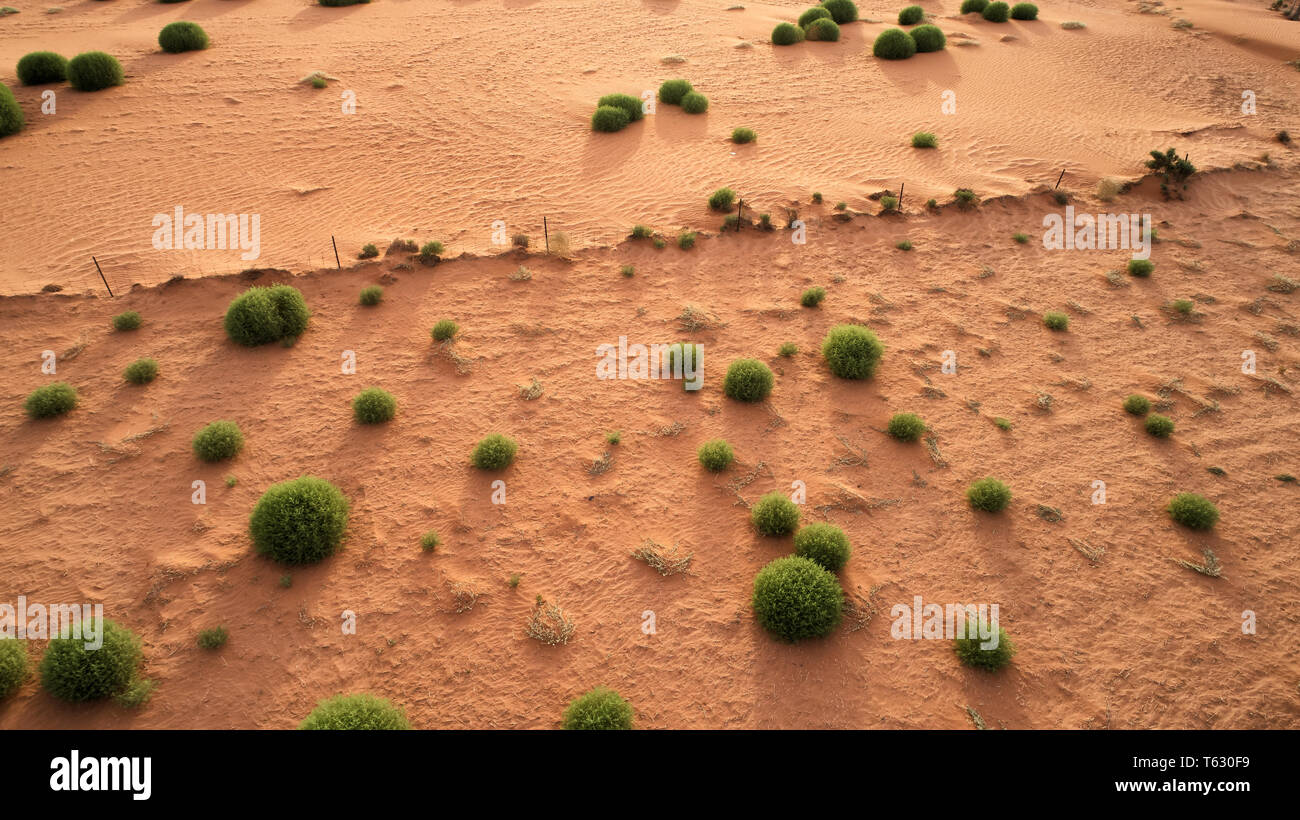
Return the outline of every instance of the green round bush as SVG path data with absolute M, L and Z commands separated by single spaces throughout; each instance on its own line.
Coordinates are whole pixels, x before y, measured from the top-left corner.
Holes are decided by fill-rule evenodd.
M 701 465 L 711 472 L 721 472 L 731 465 L 734 459 L 734 453 L 729 443 L 722 439 L 713 439 L 706 442 L 700 446 L 697 452 L 697 456 Z
M 379 388 L 372 387 L 363 391 L 355 397 L 352 404 L 354 417 L 360 424 L 372 424 L 386 422 L 394 418 L 397 408 L 396 399 L 388 392 Z
M 20 688 L 30 674 L 30 664 L 26 649 L 26 641 L 15 638 L 0 638 L 0 699 L 5 698 Z
M 281 563 L 290 564 L 315 563 L 334 553 L 341 545 L 348 522 L 349 501 L 337 487 L 326 481 L 310 475 L 272 485 L 260 498 L 250 518 L 249 530 L 257 552 Z
M 1147 259 L 1130 259 L 1127 264 L 1127 272 L 1131 275 L 1141 278 L 1145 278 L 1150 276 L 1154 269 L 1154 263 Z
M 618 93 L 602 96 L 597 102 L 598 107 L 608 106 L 622 109 L 628 116 L 629 121 L 639 121 L 644 117 L 644 113 L 641 99 L 627 94 Z
M 921 22 L 924 18 L 924 11 L 922 7 L 917 5 L 914 5 L 903 8 L 898 15 L 898 25 L 914 25 Z
M 92 92 L 123 84 L 124 74 L 121 64 L 112 56 L 99 50 L 77 55 L 68 62 L 67 78 L 72 87 L 81 91 Z
M 156 378 L 158 371 L 158 365 L 155 359 L 149 358 L 141 358 L 129 365 L 124 372 L 125 381 L 139 385 L 150 383 Z
M 708 198 L 708 205 L 711 210 L 722 212 L 729 212 L 734 204 L 736 196 L 732 189 L 723 187 L 717 190 Z
M 979 636 L 980 624 L 978 619 L 965 615 L 965 627 L 958 626 L 963 636 L 954 638 L 954 650 L 959 660 L 965 665 L 989 671 L 995 671 L 1009 664 L 1016 652 L 1016 648 L 1003 629 L 998 626 L 998 638 L 996 646 L 985 648 L 981 646 L 987 640 Z M 991 632 L 990 625 L 985 621 L 985 632 Z
M 1139 416 L 1145 416 L 1150 410 L 1151 403 L 1146 397 L 1138 394 L 1131 394 L 1123 401 L 1123 409 L 1128 413 Z
M 208 462 L 213 462 L 232 458 L 239 453 L 244 445 L 244 437 L 237 424 L 230 421 L 215 421 L 202 428 L 192 439 L 192 449 L 198 459 Z
M 440 342 L 449 340 L 453 338 L 459 330 L 459 326 L 455 321 L 448 319 L 444 319 L 437 322 L 431 330 L 431 335 L 433 339 Z
M 916 45 L 917 51 L 923 53 L 935 52 L 944 49 L 946 45 L 946 37 L 940 28 L 931 24 L 925 24 L 912 29 L 909 35 Z
M 998 23 L 1003 23 L 1007 22 L 1009 15 L 1009 7 L 1007 3 L 999 1 L 991 3 L 983 9 L 982 14 L 983 18 L 988 21 Z
M 299 730 L 359 730 L 374 731 L 409 730 L 410 725 L 402 710 L 385 699 L 367 694 L 337 695 L 319 702 L 316 708 L 299 725 Z
M 756 132 L 749 128 L 743 127 L 739 127 L 733 130 L 731 140 L 737 144 L 746 144 L 755 141 L 756 137 Z
M 963 0 L 960 9 L 960 14 L 966 14 L 971 12 L 982 13 L 989 4 L 989 0 Z
M 840 39 L 840 28 L 832 19 L 826 17 L 813 20 L 806 29 L 806 39 L 810 41 L 817 41 L 834 42 Z
M 800 511 L 798 505 L 782 493 L 774 491 L 764 495 L 751 507 L 751 522 L 761 535 L 780 536 L 792 533 L 797 529 L 800 519 Z
M 1010 488 L 999 480 L 989 477 L 972 483 L 967 490 L 967 499 L 972 508 L 989 512 L 998 512 L 1006 508 L 1012 499 L 1012 494 Z
M 724 392 L 728 397 L 747 402 L 758 402 L 767 398 L 773 388 L 774 378 L 772 371 L 763 363 L 755 359 L 739 359 L 731 362 L 724 379 Z
M 821 5 L 829 11 L 834 22 L 841 25 L 858 20 L 858 10 L 855 4 L 850 0 L 824 0 Z
M 359 298 L 360 304 L 366 306 L 373 306 L 378 304 L 382 301 L 383 291 L 382 287 L 376 285 L 366 287 L 361 290 Z
M 1022 2 L 1012 6 L 1010 10 L 1010 18 L 1018 20 L 1036 20 L 1038 13 L 1038 7 L 1032 3 Z
M 847 562 L 851 553 L 851 546 L 845 533 L 839 528 L 827 523 L 813 523 L 798 530 L 794 536 L 795 554 L 811 560 L 829 571 L 838 572 Z
M 771 561 L 755 577 L 751 602 L 759 624 L 775 637 L 791 643 L 810 638 L 818 638 L 828 636 L 841 621 L 844 602 L 843 591 L 835 575 L 808 558 L 800 556 L 788 556 Z
M 0 138 L 20 132 L 25 125 L 25 120 L 21 108 L 11 90 L 5 84 L 0 84 Z
M 65 414 L 75 408 L 78 402 L 78 397 L 75 389 L 65 382 L 54 382 L 38 388 L 28 395 L 24 405 L 27 415 L 34 419 L 48 418 Z
M 602 687 L 597 687 L 570 702 L 563 714 L 562 727 L 566 730 L 629 730 L 633 728 L 633 710 L 630 704 L 615 691 Z
M 1169 417 L 1159 414 L 1154 413 L 1146 417 L 1144 424 L 1146 432 L 1158 438 L 1167 438 L 1174 432 L 1175 428 L 1174 422 Z
M 26 86 L 62 82 L 67 79 L 68 60 L 59 54 L 48 51 L 36 51 L 23 56 L 17 63 L 16 73 L 20 82 Z
M 665 104 L 680 105 L 684 97 L 693 91 L 693 87 L 690 82 L 684 79 L 667 80 L 662 83 L 658 92 L 658 99 Z
M 162 28 L 158 37 L 158 41 L 161 48 L 168 53 L 178 53 L 206 49 L 209 44 L 209 38 L 205 31 L 196 23 L 185 21 L 178 21 L 170 23 Z
M 800 302 L 803 307 L 813 308 L 818 306 L 825 299 L 826 291 L 824 288 L 817 286 L 805 290 L 801 295 Z
M 926 424 L 921 417 L 913 413 L 897 413 L 890 418 L 887 428 L 889 434 L 900 441 L 913 442 L 919 439 L 926 429 Z
M 430 241 L 423 244 L 419 249 L 418 258 L 423 264 L 430 265 L 436 264 L 439 260 L 440 255 L 444 252 L 444 247 L 443 243 L 436 241 Z
M 511 438 L 501 434 L 490 434 L 482 439 L 476 446 L 472 453 L 471 459 L 474 466 L 480 469 L 489 470 L 500 470 L 510 466 L 517 451 L 517 443 Z
M 607 133 L 616 132 L 627 126 L 630 121 L 628 114 L 621 108 L 610 106 L 598 106 L 592 116 L 592 130 Z
M 866 379 L 873 375 L 883 355 L 884 346 L 870 329 L 864 326 L 844 324 L 833 327 L 823 341 L 822 353 L 832 373 L 838 377 L 848 379 Z
M 132 632 L 104 618 L 99 625 L 102 631 L 102 645 L 95 649 L 88 649 L 84 625 L 82 636 L 52 637 L 39 665 L 41 684 L 51 695 L 68 702 L 83 702 L 107 697 L 123 691 L 133 679 L 142 656 L 140 639 Z
M 774 45 L 781 46 L 792 45 L 804 41 L 805 35 L 804 30 L 790 23 L 781 23 L 776 26 L 772 33 L 772 41 Z
M 670 344 L 666 352 L 668 368 L 671 375 L 675 378 L 679 375 L 685 380 L 688 372 L 698 374 L 702 363 L 702 345 L 688 342 Z
M 1212 528 L 1219 521 L 1219 513 L 1216 506 L 1206 498 L 1200 495 L 1192 493 L 1180 493 L 1171 499 L 1166 510 L 1174 521 L 1195 530 L 1204 530 Z
M 1069 316 L 1062 312 L 1052 311 L 1043 315 L 1043 324 L 1049 329 L 1055 331 L 1063 331 L 1067 330 L 1069 322 Z
M 875 57 L 883 59 L 897 60 L 911 58 L 916 52 L 916 43 L 907 33 L 900 29 L 891 28 L 882 32 L 874 41 L 872 50 Z
M 832 19 L 830 11 L 823 7 L 817 6 L 808 9 L 797 18 L 797 26 L 806 31 L 809 25 L 814 21 L 818 19 Z
M 142 323 L 141 315 L 135 311 L 128 311 L 113 317 L 112 322 L 114 329 L 120 331 L 129 331 L 138 329 Z
M 694 91 L 691 91 L 682 97 L 681 104 L 682 109 L 687 113 L 692 114 L 697 114 L 704 113 L 708 107 L 708 100 L 704 95 Z
M 246 346 L 255 346 L 300 336 L 306 330 L 311 314 L 300 291 L 288 285 L 279 284 L 268 287 L 250 287 L 231 302 L 225 315 L 224 324 L 227 334 L 234 342 Z

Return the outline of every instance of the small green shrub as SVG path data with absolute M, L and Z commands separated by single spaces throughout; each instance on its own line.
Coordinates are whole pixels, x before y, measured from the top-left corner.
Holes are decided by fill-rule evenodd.
M 1219 521 L 1219 512 L 1214 504 L 1206 498 L 1198 494 L 1190 493 L 1180 493 L 1171 499 L 1166 510 L 1174 521 L 1195 530 L 1206 530 L 1211 528 Z
M 750 143 L 756 140 L 756 135 L 755 131 L 749 128 L 739 127 L 733 130 L 731 138 L 734 143 L 739 144 L 745 144 Z
M 397 405 L 395 398 L 389 393 L 382 389 L 373 387 L 364 390 L 354 398 L 352 405 L 354 417 L 357 422 L 363 424 L 372 424 L 386 422 L 390 420 L 395 416 Z
M 831 13 L 823 7 L 818 6 L 807 9 L 797 19 L 797 23 L 798 27 L 806 31 L 811 23 L 818 19 L 831 19 Z
M 992 421 L 998 428 L 1004 431 L 1008 431 L 1012 429 L 1013 425 L 1008 419 L 1001 417 L 997 417 Z
M 988 6 L 990 0 L 963 0 L 960 9 L 960 14 L 965 14 L 973 12 L 982 13 Z
M 65 414 L 76 407 L 78 402 L 78 397 L 75 389 L 65 382 L 55 382 L 43 386 L 30 393 L 25 402 L 25 411 L 30 418 L 37 419 L 48 418 Z
M 907 33 L 900 29 L 892 28 L 884 31 L 874 40 L 872 52 L 875 57 L 883 59 L 898 60 L 910 58 L 916 53 L 916 43 Z
M 998 512 L 1006 508 L 1012 499 L 1012 493 L 1009 487 L 999 480 L 990 477 L 976 481 L 969 486 L 966 494 L 968 502 L 972 508 L 989 512 Z
M 981 623 L 977 618 L 973 618 L 966 612 L 959 616 L 964 619 L 964 629 L 958 624 L 963 636 L 954 638 L 954 650 L 959 660 L 965 665 L 989 671 L 996 671 L 1008 665 L 1016 652 L 1016 648 L 1003 629 L 999 625 L 997 645 L 986 649 L 981 646 L 986 640 L 979 637 Z M 985 622 L 985 632 L 991 633 L 991 623 Z
M 814 192 L 812 195 L 812 201 L 815 203 L 822 203 L 823 199 L 821 192 Z
M 1146 397 L 1138 394 L 1131 394 L 1123 401 L 1123 409 L 1128 413 L 1138 416 L 1145 416 L 1150 410 L 1151 403 Z
M 962 188 L 958 188 L 954 193 L 955 202 L 960 210 L 968 210 L 978 205 L 979 199 L 972 189 Z
M 1043 322 L 1046 327 L 1054 331 L 1063 331 L 1068 328 L 1069 320 L 1068 315 L 1062 312 L 1046 312 L 1043 317 Z
M 422 550 L 426 552 L 432 552 L 440 545 L 441 541 L 439 534 L 434 531 L 428 531 L 421 536 L 420 543 Z
M 459 326 L 455 321 L 448 319 L 438 320 L 431 330 L 431 335 L 434 340 L 442 342 L 452 339 L 459 332 Z
M 722 439 L 713 439 L 706 442 L 700 446 L 697 452 L 698 462 L 710 472 L 721 472 L 731 465 L 734 459 L 734 453 L 729 443 Z
M 810 638 L 820 638 L 829 635 L 841 622 L 844 603 L 843 591 L 835 575 L 808 558 L 800 556 L 788 556 L 771 561 L 755 577 L 751 602 L 757 620 L 762 627 L 779 639 L 791 643 Z
M 841 378 L 858 380 L 870 378 L 874 373 L 882 358 L 884 346 L 870 329 L 864 326 L 844 324 L 833 327 L 828 333 L 822 344 L 822 353 L 833 375 Z
M 36 51 L 23 56 L 18 62 L 16 68 L 16 74 L 22 85 L 28 86 L 62 82 L 66 80 L 67 76 L 68 60 L 57 53 L 46 51 Z
M 937 138 L 933 133 L 927 132 L 917 132 L 912 136 L 911 143 L 913 148 L 937 148 Z
M 619 93 L 602 96 L 598 101 L 597 106 L 602 107 L 608 106 L 619 108 L 626 112 L 630 122 L 640 121 L 644 116 L 642 99 L 626 94 Z
M 695 91 L 691 91 L 684 96 L 681 101 L 681 106 L 686 113 L 693 114 L 697 114 L 704 113 L 708 107 L 708 101 L 705 96 Z
M 593 131 L 606 132 L 617 132 L 629 124 L 630 118 L 622 108 L 611 106 L 600 106 L 593 113 L 591 123 Z
M 900 441 L 913 442 L 919 439 L 926 430 L 926 424 L 920 416 L 913 413 L 896 413 L 890 419 L 887 426 L 887 433 Z
M 635 274 L 635 266 L 628 264 L 621 266 L 620 271 L 623 276 L 629 278 L 633 277 Z
M 6 85 L 0 83 L 0 138 L 17 133 L 26 125 L 22 110 L 12 92 Z
M 908 34 L 916 44 L 917 51 L 921 53 L 937 52 L 946 48 L 946 36 L 940 28 L 931 24 L 925 24 L 915 28 Z
M 1127 264 L 1127 271 L 1130 275 L 1142 278 L 1149 277 L 1154 269 L 1154 263 L 1147 259 L 1130 259 Z
M 476 446 L 472 453 L 471 460 L 475 467 L 486 470 L 499 470 L 507 468 L 512 463 L 517 451 L 518 446 L 515 440 L 502 434 L 490 434 L 482 439 Z
M 836 42 L 840 37 L 840 28 L 829 16 L 812 21 L 805 30 L 806 40 L 811 41 Z
M 791 357 L 798 353 L 798 346 L 792 342 L 787 342 L 782 344 L 781 344 L 778 350 L 778 354 L 784 357 Z
M 758 402 L 767 398 L 773 388 L 774 378 L 772 371 L 761 361 L 754 359 L 739 359 L 732 362 L 729 366 L 724 379 L 724 392 L 728 397 L 746 402 Z
M 220 648 L 225 645 L 228 639 L 228 631 L 222 626 L 218 626 L 213 628 L 201 630 L 198 635 L 197 642 L 200 647 L 207 650 L 214 650 Z
M 72 87 L 81 91 L 92 92 L 123 84 L 124 72 L 119 62 L 109 54 L 99 51 L 81 53 L 70 60 L 67 69 L 67 78 Z
M 378 257 L 379 253 L 377 246 L 372 243 L 368 243 L 363 246 L 361 251 L 358 255 L 358 259 L 369 259 Z
M 376 731 L 410 730 L 410 725 L 403 711 L 385 699 L 366 694 L 337 695 L 319 702 L 316 708 L 299 725 L 299 730 L 353 730 Z M 321 0 L 322 5 L 336 4 L 340 5 L 349 4 L 357 0 Z
M 310 312 L 300 291 L 288 285 L 279 284 L 269 287 L 251 287 L 234 299 L 228 307 L 224 320 L 225 329 L 229 337 L 237 343 L 246 346 L 255 346 L 277 341 L 296 338 L 306 330 L 310 317 Z
M 723 187 L 717 190 L 708 198 L 708 205 L 711 210 L 722 212 L 729 212 L 732 208 L 735 201 L 735 193 L 732 189 Z
M 1026 244 L 1030 238 L 1028 234 L 1018 232 L 1012 235 L 1013 241 L 1019 244 Z
M 155 359 L 149 358 L 141 358 L 129 365 L 124 372 L 124 379 L 131 383 L 139 385 L 150 383 L 156 378 L 158 371 L 158 365 Z
M 677 243 L 682 250 L 690 250 L 694 245 L 697 237 L 697 233 L 693 231 L 685 231 L 678 235 Z
M 1178 299 L 1171 302 L 1171 308 L 1183 317 L 1191 317 L 1194 311 L 1194 301 L 1183 299 Z
M 135 677 L 138 665 L 142 659 L 141 641 L 133 632 L 105 618 L 98 623 L 102 631 L 102 645 L 95 649 L 87 649 L 84 628 L 82 636 L 52 637 L 39 665 L 41 684 L 52 696 L 70 702 L 82 702 L 109 697 L 125 690 Z
M 841 529 L 828 523 L 813 523 L 799 529 L 794 536 L 795 554 L 813 561 L 822 567 L 832 572 L 838 572 L 847 562 L 851 554 L 851 546 L 847 537 Z
M 812 287 L 804 291 L 801 296 L 800 301 L 802 306 L 811 308 L 819 306 L 826 296 L 826 290 L 821 287 Z
M 780 23 L 774 29 L 771 36 L 773 44 L 779 46 L 786 46 L 796 44 L 805 40 L 805 34 L 803 29 L 792 24 L 788 23 Z
M 858 10 L 855 4 L 850 0 L 823 0 L 821 5 L 829 11 L 834 22 L 841 25 L 858 20 Z
M 258 553 L 284 564 L 299 564 L 316 563 L 337 551 L 342 544 L 349 517 L 349 501 L 337 487 L 327 481 L 311 476 L 302 477 L 274 484 L 261 496 L 250 517 L 249 530 L 255 548 Z
M 135 330 L 140 327 L 142 320 L 140 314 L 134 311 L 128 311 L 113 317 L 112 322 L 114 328 L 119 331 L 126 331 Z
M 1038 7 L 1032 3 L 1022 2 L 1012 6 L 1010 10 L 1010 18 L 1018 20 L 1036 20 L 1038 13 Z
M 192 449 L 197 458 L 206 462 L 214 462 L 231 458 L 238 454 L 244 445 L 244 437 L 237 424 L 230 421 L 215 421 L 200 430 L 192 439 Z
M 898 203 L 898 199 L 891 195 L 884 195 L 880 197 L 881 211 L 884 213 L 892 213 L 897 209 Z
M 318 73 L 310 77 L 310 83 L 314 89 L 323 89 L 328 87 L 328 81 L 325 76 Z
M 422 263 L 427 265 L 434 264 L 438 262 L 445 249 L 443 243 L 436 241 L 430 241 L 422 245 L 418 254 L 418 258 Z
M 635 225 L 630 236 L 635 239 L 647 239 L 653 237 L 653 230 L 647 226 L 641 225 Z
M 751 522 L 759 534 L 769 536 L 782 536 L 792 533 L 797 529 L 800 519 L 800 508 L 789 498 L 780 492 L 773 491 L 764 495 L 751 507 Z
M 913 244 L 908 240 L 902 240 L 895 244 L 897 249 L 905 251 L 909 251 L 913 249 Z
M 361 290 L 359 300 L 362 305 L 369 306 L 373 306 L 381 303 L 383 292 L 383 288 L 378 285 L 365 287 Z
M 177 21 L 164 26 L 158 36 L 159 45 L 167 53 L 178 53 L 206 49 L 209 45 L 209 38 L 205 31 L 196 23 L 185 21 Z
M 666 349 L 667 365 L 670 373 L 675 379 L 679 376 L 685 380 L 688 372 L 698 374 L 702 363 L 703 345 L 696 343 L 684 342 L 686 343 L 673 343 Z
M 914 25 L 921 22 L 924 18 L 924 11 L 922 7 L 917 5 L 914 5 L 903 8 L 898 15 L 898 25 Z
M 1154 413 L 1146 417 L 1144 424 L 1145 430 L 1151 435 L 1160 438 L 1167 438 L 1174 432 L 1175 428 L 1174 422 L 1169 417 L 1159 414 Z
M 988 21 L 998 23 L 1007 23 L 1009 15 L 1009 7 L 1007 3 L 999 0 L 989 4 L 982 12 L 983 18 Z
M 632 730 L 634 716 L 632 706 L 615 691 L 602 687 L 597 687 L 572 700 L 565 710 L 562 719 L 562 727 L 566 730 Z
M 26 648 L 27 641 L 14 638 L 0 638 L 0 701 L 17 691 L 30 675 L 31 667 Z
M 659 101 L 671 105 L 680 105 L 684 97 L 693 91 L 693 87 L 689 81 L 683 79 L 667 80 L 661 85 L 658 94 Z
M 616 430 L 606 434 L 606 442 L 611 445 L 618 445 L 621 441 L 621 432 Z

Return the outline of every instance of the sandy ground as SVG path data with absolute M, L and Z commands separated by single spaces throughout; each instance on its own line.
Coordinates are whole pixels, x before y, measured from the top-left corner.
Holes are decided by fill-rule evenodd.
M 143 636 L 154 697 L 142 710 L 62 704 L 31 683 L 0 705 L 0 727 L 292 727 L 326 695 L 367 690 L 403 704 L 418 728 L 553 727 L 569 699 L 601 683 L 627 695 L 643 728 L 973 727 L 967 706 L 992 728 L 1295 728 L 1300 717 L 1298 488 L 1273 476 L 1299 473 L 1300 295 L 1266 290 L 1273 273 L 1300 278 L 1300 161 L 1272 132 L 1298 132 L 1293 71 L 1273 52 L 1300 37 L 1254 4 L 1192 3 L 1170 15 L 1220 21 L 1220 35 L 1180 31 L 1125 4 L 1048 6 L 1004 44 L 984 22 L 941 20 L 982 43 L 883 67 L 863 55 L 880 23 L 846 27 L 845 41 L 775 52 L 760 41 L 803 7 L 646 2 L 616 19 L 589 3 L 380 3 L 331 11 L 298 3 L 198 0 L 176 7 L 111 1 L 5 18 L 0 66 L 35 47 L 105 48 L 123 57 L 131 82 L 101 95 L 60 94 L 60 114 L 0 143 L 4 196 L 3 269 L 0 346 L 0 601 L 95 602 Z M 806 518 L 843 526 L 855 548 L 841 579 L 868 623 L 795 648 L 773 642 L 747 606 L 754 573 L 792 543 L 752 533 L 745 504 L 797 481 L 807 484 Z M 266 486 L 307 472 L 335 481 L 354 503 L 346 550 L 279 586 L 283 569 L 251 554 L 247 517 Z M 890 609 L 917 596 L 936 603 L 996 603 L 1019 652 L 1011 669 L 992 676 L 959 666 L 947 641 L 893 641 Z M 1074 205 L 1082 212 L 1150 213 L 1159 229 L 1153 277 L 1108 282 L 1127 251 L 1046 251 L 1039 240 L 1061 167 Z M 265 272 L 239 276 L 239 259 L 153 252 L 149 218 L 173 207 L 262 213 Z M 296 346 L 243 349 L 226 340 L 220 318 L 243 287 L 284 280 L 302 289 L 314 316 Z M 704 343 L 706 388 L 695 396 L 660 381 L 597 381 L 596 347 L 624 336 L 646 344 L 689 338 Z M 713 100 L 706 119 L 671 111 L 603 139 L 586 130 L 594 96 L 687 75 Z M 870 324 L 889 347 L 877 377 L 861 384 L 833 379 L 816 353 L 827 328 L 844 320 Z M 1093 196 L 1100 175 L 1138 179 L 1146 150 L 1173 144 L 1202 166 L 1184 202 L 1164 202 L 1151 179 L 1106 205 Z M 784 225 L 788 206 L 808 223 L 807 245 L 783 230 L 720 235 L 703 197 L 727 182 Z M 487 224 L 499 217 L 538 240 L 542 211 L 575 239 L 574 258 L 490 252 Z M 351 263 L 357 246 L 399 235 L 443 239 L 456 259 L 407 269 L 398 257 Z M 778 376 L 769 401 L 745 407 L 721 395 L 725 364 L 742 356 L 767 361 Z M 189 451 L 192 433 L 218 417 L 237 420 L 249 443 L 231 464 L 204 466 Z M 156 28 L 175 18 L 198 19 L 215 39 L 212 51 L 174 58 L 153 53 Z M 523 633 L 536 594 L 560 605 L 578 627 L 568 646 L 544 647 Z M 82 406 L 61 420 L 27 421 L 22 398 L 54 377 L 76 385 Z M 1161 508 L 1179 490 L 1210 496 L 1223 518 L 1209 535 L 1176 528 Z M 1169 441 L 1150 438 L 1118 405 L 1132 391 L 1163 401 L 1179 429 Z M 495 430 L 520 440 L 518 461 L 500 477 L 468 466 L 472 444 Z M 350 398 L 372 384 L 396 394 L 400 415 L 378 430 L 351 422 Z M 694 553 L 691 574 L 662 578 L 629 554 L 647 538 Z M 971 512 L 962 496 L 968 483 L 990 474 L 1009 482 L 1016 500 L 998 517 Z M 620 240 L 633 222 L 704 231 L 693 251 Z M 930 422 L 935 446 L 899 444 L 880 432 L 891 413 L 911 410 Z M 339 96 L 294 85 L 319 68 L 359 93 L 354 118 L 333 114 Z M 717 478 L 698 468 L 694 449 L 719 435 L 732 442 L 740 463 Z M 447 316 L 460 322 L 466 374 L 435 349 L 427 331 Z M 946 199 L 959 184 L 986 197 L 978 211 L 923 213 L 922 197 Z M 908 215 L 880 218 L 868 196 L 907 178 Z M 158 359 L 162 374 L 146 388 L 123 384 L 120 370 L 140 355 Z M 223 623 L 232 637 L 218 654 L 198 649 L 196 632 Z M 1181 568 L 1209 547 L 1224 565 L 1219 579 Z M 130 308 L 146 318 L 139 332 L 114 334 L 108 318 Z M 914 153 L 906 139 L 921 127 L 940 134 L 938 152 Z M 676 319 L 689 304 L 709 314 L 709 327 L 687 334 Z M 759 144 L 735 150 L 723 139 L 741 123 L 759 130 Z M 1070 314 L 1070 331 L 1051 334 L 1037 319 L 1047 309 Z M 109 300 L 84 256 L 104 261 L 119 297 Z M 1163 307 L 1178 297 L 1196 301 L 1196 320 L 1177 320 Z M 818 284 L 829 291 L 820 309 L 799 308 L 799 292 Z M 360 287 L 385 281 L 383 305 L 359 307 Z M 472 610 L 455 613 L 453 586 L 478 594 Z M 944 88 L 957 89 L 958 115 L 937 113 Z M 39 373 L 43 350 L 60 353 L 57 377 Z M 1240 114 L 1241 88 L 1257 92 L 1258 114 Z M 328 234 L 338 235 L 346 269 L 334 272 Z M 444 539 L 433 555 L 417 545 L 430 528 Z M 342 351 L 356 351 L 359 374 L 340 373 Z M 507 481 L 507 504 L 489 501 L 496 477 Z M 358 634 L 340 634 L 344 610 L 357 613 Z M 194 480 L 207 482 L 207 505 L 191 504 Z M 518 390 L 535 377 L 545 392 L 530 402 Z M 1257 613 L 1258 634 L 1241 633 L 1243 611 Z M 1257 352 L 1257 374 L 1240 371 L 1245 349 Z M 1095 480 L 1107 482 L 1107 504 L 1091 503 Z M 959 371 L 939 371 L 950 349 Z M 589 471 L 607 450 L 613 467 Z M 26 108 L 40 91 L 17 89 Z
M 775 23 L 795 19 L 806 3 L 733 6 L 728 0 L 642 1 L 618 10 L 590 0 L 455 2 L 392 0 L 333 10 L 298 0 L 199 0 L 171 5 L 139 0 L 77 0 L 52 16 L 36 5 L 0 20 L 0 81 L 16 87 L 13 65 L 29 50 L 115 53 L 128 73 L 125 86 L 88 95 L 58 85 L 56 115 L 40 115 L 41 88 L 14 88 L 30 126 L 0 146 L 5 231 L 0 232 L 0 293 L 32 292 L 51 282 L 76 291 L 102 288 L 90 257 L 97 256 L 114 288 L 163 281 L 175 274 L 232 273 L 251 266 L 236 252 L 154 250 L 152 218 L 180 206 L 195 213 L 255 213 L 261 216 L 261 266 L 303 269 L 332 263 L 331 235 L 348 256 L 365 243 L 401 236 L 441 240 L 454 250 L 490 251 L 492 222 L 537 235 L 544 216 L 577 247 L 615 243 L 637 221 L 666 228 L 699 225 L 708 192 L 730 184 L 767 211 L 816 191 L 859 208 L 877 191 L 906 183 L 912 206 L 967 186 L 986 196 L 1025 192 L 1066 172 L 1077 188 L 1106 175 L 1134 177 L 1148 149 L 1175 141 L 1205 168 L 1259 153 L 1278 128 L 1297 128 L 1296 70 L 1283 62 L 1300 56 L 1300 29 L 1257 2 L 1193 1 L 1162 14 L 1138 14 L 1135 2 L 1043 3 L 1039 21 L 998 24 L 957 16 L 958 0 L 925 5 L 945 31 L 978 42 L 892 64 L 870 57 L 871 41 L 895 20 L 900 3 L 862 3 L 863 22 L 844 26 L 842 41 L 776 49 L 767 41 Z M 614 136 L 589 131 L 595 99 L 609 92 L 639 94 L 672 77 L 688 77 L 712 102 L 707 116 L 690 116 L 671 106 Z M 204 52 L 167 56 L 156 45 L 157 30 L 178 18 L 200 22 L 214 43 Z M 915 152 L 908 141 L 918 129 L 939 134 L 939 151 Z M 726 139 L 737 125 L 757 130 L 758 143 L 738 148 Z M 318 91 L 298 81 L 318 69 L 339 79 Z M 1257 114 L 1241 113 L 1242 90 L 1257 94 Z M 344 92 L 355 93 L 356 114 L 342 114 Z M 1170 27 L 1181 16 L 1200 26 L 1187 32 Z M 942 113 L 945 91 L 954 92 L 955 114 Z M 1084 31 L 1061 30 L 1066 19 L 1086 22 Z

